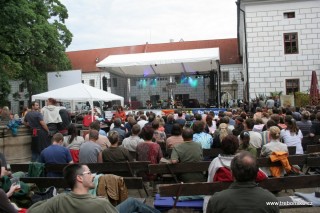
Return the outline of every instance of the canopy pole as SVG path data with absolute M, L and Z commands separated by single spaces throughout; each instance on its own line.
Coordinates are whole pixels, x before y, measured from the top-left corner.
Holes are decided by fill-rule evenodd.
M 218 83 L 217 88 L 218 92 L 217 96 L 218 100 L 217 99 L 218 103 L 218 108 L 220 108 L 221 104 L 221 73 L 220 64 L 219 60 L 216 60 L 217 68 L 217 85 Z
M 173 93 L 173 88 L 170 88 L 170 100 L 171 98 L 170 108 L 174 108 L 174 104 Z M 173 77 L 171 75 L 169 78 L 170 83 L 174 82 L 173 81 Z
M 128 104 L 129 106 L 127 107 L 131 108 L 131 78 L 129 78 L 127 79 L 127 83 L 128 97 Z
M 93 123 L 94 110 L 93 101 L 94 100 L 90 100 L 89 102 L 91 106 L 91 119 Z

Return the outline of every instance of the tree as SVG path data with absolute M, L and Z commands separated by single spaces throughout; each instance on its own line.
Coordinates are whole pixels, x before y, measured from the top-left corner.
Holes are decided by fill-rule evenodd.
M 46 72 L 53 71 L 70 69 L 70 62 L 65 53 L 66 47 L 69 46 L 72 40 L 72 35 L 65 25 L 65 21 L 68 17 L 67 8 L 58 0 L 0 0 L 0 74 L 1 78 L 0 83 L 0 102 L 6 102 L 7 95 L 10 93 L 7 79 L 19 79 L 24 81 L 28 91 L 30 102 L 32 94 L 43 91 L 45 87 Z

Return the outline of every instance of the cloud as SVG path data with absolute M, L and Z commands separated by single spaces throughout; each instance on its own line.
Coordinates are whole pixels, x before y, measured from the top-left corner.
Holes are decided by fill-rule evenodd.
M 170 38 L 178 42 L 181 38 L 184 40 L 198 40 L 236 37 L 236 6 L 233 0 L 199 0 L 195 1 L 177 0 L 107 0 L 76 0 L 60 0 L 67 8 L 69 12 L 69 18 L 66 22 L 67 26 L 74 35 L 73 41 L 68 50 L 94 49 L 99 48 L 122 46 L 142 44 L 146 42 L 153 43 L 162 43 L 169 42 Z

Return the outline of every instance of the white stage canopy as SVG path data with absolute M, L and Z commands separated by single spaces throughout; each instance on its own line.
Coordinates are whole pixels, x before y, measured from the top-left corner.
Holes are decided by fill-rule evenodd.
M 97 64 L 96 67 L 105 68 L 108 72 L 127 77 L 142 77 L 172 75 L 191 74 L 208 72 L 214 70 L 219 70 L 219 63 L 220 57 L 219 48 L 206 48 L 202 49 L 183 50 L 175 51 L 153 52 L 131 54 L 115 55 L 111 55 L 106 58 Z
M 124 98 L 120 96 L 92 87 L 91 86 L 80 83 L 72 85 L 53 90 L 43 93 L 35 95 L 32 96 L 32 100 L 45 100 L 49 98 L 53 98 L 59 101 L 81 102 L 85 102 L 88 101 L 93 107 L 93 101 L 106 101 L 120 100 L 122 107 L 124 103 Z

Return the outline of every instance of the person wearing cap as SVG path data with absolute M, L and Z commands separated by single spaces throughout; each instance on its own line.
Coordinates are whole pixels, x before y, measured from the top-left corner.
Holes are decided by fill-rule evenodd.
M 242 117 L 241 116 L 237 116 L 239 117 L 236 117 L 235 122 L 235 126 L 233 127 L 235 127 L 232 131 L 233 135 L 238 136 L 244 129 L 243 121 L 244 121 Z

